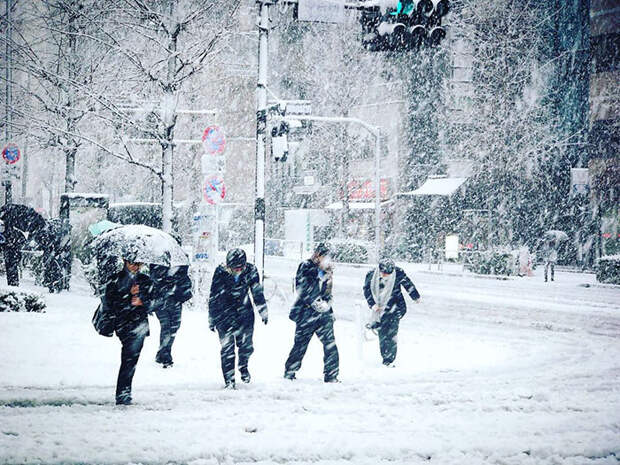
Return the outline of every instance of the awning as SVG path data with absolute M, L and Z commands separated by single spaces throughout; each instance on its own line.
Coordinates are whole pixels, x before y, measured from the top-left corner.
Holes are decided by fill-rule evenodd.
M 398 193 L 398 195 L 405 196 L 421 196 L 426 195 L 447 196 L 451 195 L 458 190 L 463 183 L 468 179 L 466 178 L 432 178 L 427 180 L 426 180 L 424 184 L 414 191 Z
M 375 207 L 375 202 L 349 202 L 349 210 L 373 210 Z M 329 205 L 324 208 L 330 210 L 339 210 L 343 209 L 343 201 L 339 201 Z M 381 201 L 381 207 L 391 204 L 394 200 Z

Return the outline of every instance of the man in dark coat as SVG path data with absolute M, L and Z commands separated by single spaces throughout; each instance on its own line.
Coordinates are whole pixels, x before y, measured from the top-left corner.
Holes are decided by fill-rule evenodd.
M 132 381 L 140 353 L 142 349 L 145 337 L 149 335 L 148 313 L 152 292 L 152 282 L 149 276 L 140 272 L 141 264 L 135 262 L 135 257 L 128 255 L 124 258 L 124 267 L 105 287 L 104 304 L 113 313 L 115 331 L 122 344 L 121 361 L 117 382 L 116 395 L 116 405 L 128 405 L 132 403 L 131 392 Z
M 420 300 L 420 295 L 413 283 L 401 268 L 397 267 L 391 259 L 387 258 L 381 260 L 377 268 L 368 272 L 366 276 L 363 291 L 368 304 L 372 311 L 372 320 L 367 327 L 378 330 L 381 354 L 384 366 L 392 366 L 397 352 L 397 337 L 400 319 L 405 315 L 407 309 L 401 287 L 407 292 L 414 301 Z
M 250 294 L 264 324 L 268 323 L 268 311 L 259 275 L 256 266 L 247 262 L 245 251 L 238 249 L 232 249 L 226 255 L 226 265 L 222 264 L 217 267 L 214 273 L 211 285 L 209 303 L 209 326 L 212 331 L 217 330 L 221 345 L 221 365 L 226 388 L 235 390 L 235 345 L 238 351 L 238 368 L 243 382 L 249 383 L 251 378 L 248 368 L 249 359 L 253 351 L 254 312 Z
M 71 270 L 71 226 L 68 220 L 64 219 L 56 218 L 47 221 L 44 244 L 41 245 L 44 251 L 43 262 L 44 269 L 43 274 L 43 284 L 48 288 L 50 293 L 59 292 L 64 289 L 68 290 Z
M 192 284 L 188 274 L 188 266 L 169 267 L 161 265 L 150 265 L 150 275 L 154 286 L 152 307 L 160 323 L 160 346 L 156 356 L 156 362 L 167 368 L 173 365 L 171 349 L 181 322 L 182 304 L 192 298 Z
M 328 244 L 320 243 L 316 248 L 311 258 L 301 263 L 297 269 L 295 281 L 297 296 L 296 300 L 289 314 L 289 318 L 296 323 L 294 345 L 285 363 L 285 378 L 292 380 L 296 379 L 296 373 L 300 368 L 310 340 L 315 333 L 323 345 L 324 355 L 324 382 L 338 382 L 339 366 L 339 355 L 335 340 L 333 325 L 334 319 L 332 305 L 332 269 L 330 263 L 330 252 Z

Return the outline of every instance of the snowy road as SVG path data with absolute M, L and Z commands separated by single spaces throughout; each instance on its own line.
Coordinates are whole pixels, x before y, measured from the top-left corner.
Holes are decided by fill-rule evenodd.
M 356 324 L 356 303 L 361 297 L 361 285 L 366 269 L 339 266 L 336 271 L 336 335 L 341 357 L 341 385 L 322 384 L 322 351 L 317 339 L 312 342 L 296 383 L 281 379 L 285 359 L 292 343 L 294 325 L 286 319 L 287 307 L 272 300 L 269 326 L 257 325 L 251 368 L 254 382 L 234 392 L 222 390 L 218 339 L 207 329 L 206 312 L 186 312 L 174 350 L 175 368 L 163 371 L 154 364 L 159 328 L 155 319 L 134 379 L 134 406 L 122 409 L 112 404 L 120 346 L 117 340 L 97 336 L 89 323 L 96 301 L 79 289 L 69 294 L 48 296 L 48 314 L 0 314 L 0 463 L 171 463 L 216 464 L 246 463 L 381 464 L 616 464 L 620 455 L 620 288 L 581 287 L 594 281 L 591 275 L 558 273 L 557 282 L 545 284 L 540 277 L 504 281 L 423 273 L 420 266 L 407 267 L 423 297 L 420 305 L 409 302 L 409 312 L 402 321 L 396 369 L 380 367 L 377 341 L 360 342 Z M 297 264 L 282 260 L 268 261 L 267 272 L 286 290 Z

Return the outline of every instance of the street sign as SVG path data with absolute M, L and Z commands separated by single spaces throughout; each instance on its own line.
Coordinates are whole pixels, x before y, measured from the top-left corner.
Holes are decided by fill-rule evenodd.
M 211 205 L 216 205 L 224 199 L 226 194 L 226 190 L 225 185 L 223 179 L 219 176 L 210 176 L 205 179 L 205 182 L 203 188 L 203 197 L 206 202 Z
M 216 218 L 215 211 L 204 211 L 204 209 L 195 215 L 194 214 L 192 227 L 194 238 L 194 260 L 199 261 L 207 261 L 214 257 L 214 233 L 216 225 Z
M 19 149 L 17 145 L 13 143 L 9 143 L 2 151 L 2 157 L 6 163 L 11 165 L 16 163 L 20 160 L 21 154 Z
M 344 23 L 345 19 L 345 0 L 299 0 L 298 5 L 298 20 L 303 21 L 312 21 L 332 23 Z
M 285 116 L 304 116 L 311 115 L 312 111 L 312 102 L 309 100 L 282 100 L 277 102 L 275 101 L 269 101 L 267 106 L 274 106 L 279 105 L 284 108 Z
M 213 125 L 206 128 L 204 132 L 202 137 L 203 145 L 204 149 L 207 154 L 222 154 L 225 148 L 226 140 L 225 135 L 222 129 L 218 126 Z

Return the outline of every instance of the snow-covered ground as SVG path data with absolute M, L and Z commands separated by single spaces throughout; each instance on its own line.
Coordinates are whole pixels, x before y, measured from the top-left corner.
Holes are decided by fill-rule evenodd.
M 195 465 L 244 463 L 347 464 L 406 464 L 429 463 L 469 465 L 484 464 L 616 464 L 620 455 L 620 288 L 580 286 L 595 283 L 592 275 L 559 272 L 554 283 L 544 283 L 540 276 L 503 281 L 425 272 L 425 266 L 406 266 L 423 297 L 420 304 L 411 303 L 401 326 L 396 369 L 380 366 L 377 342 L 361 340 L 356 315 L 365 269 L 338 265 L 335 276 L 336 310 L 336 336 L 341 358 L 341 384 L 325 385 L 322 381 L 322 350 L 317 339 L 312 342 L 296 382 L 282 379 L 284 361 L 292 344 L 294 327 L 278 294 L 270 302 L 270 325 L 256 324 L 255 352 L 250 364 L 254 382 L 235 391 L 222 390 L 218 338 L 208 330 L 206 311 L 184 311 L 182 326 L 173 350 L 175 367 L 164 371 L 154 363 L 160 325 L 151 318 L 151 337 L 147 338 L 134 381 L 134 407 L 115 407 L 114 388 L 120 355 L 119 340 L 96 335 L 90 321 L 96 302 L 84 284 L 76 283 L 73 292 L 46 296 L 49 310 L 44 314 L 0 314 L 0 463 L 191 463 Z M 267 274 L 286 292 L 297 264 L 273 259 L 267 261 Z

